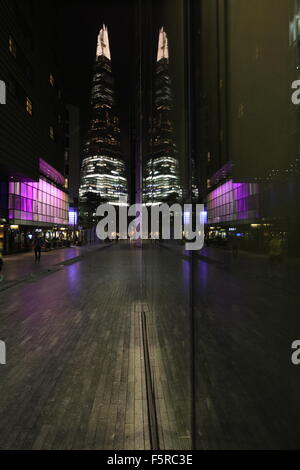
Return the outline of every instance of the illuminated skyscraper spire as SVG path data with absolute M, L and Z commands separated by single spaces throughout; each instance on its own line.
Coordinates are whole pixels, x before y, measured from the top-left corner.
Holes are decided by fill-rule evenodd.
M 81 183 L 79 191 L 81 206 L 81 214 L 89 218 L 94 212 L 100 201 L 117 205 L 121 196 L 127 196 L 127 180 L 125 162 L 122 154 L 120 140 L 120 129 L 118 111 L 115 94 L 114 79 L 111 66 L 111 59 L 107 27 L 103 25 L 98 36 L 97 49 L 91 93 L 90 112 L 90 121 L 86 140 L 83 151 L 83 158 L 81 172 Z
M 161 60 L 162 59 L 169 59 L 168 39 L 167 36 L 166 32 L 165 32 L 163 27 L 161 27 L 159 31 L 159 41 L 158 45 L 157 62 Z
M 100 31 L 98 36 L 96 57 L 97 56 L 98 57 L 103 55 L 104 56 L 111 60 L 110 48 L 109 44 L 108 31 L 107 27 L 103 24 L 103 28 Z
M 178 152 L 174 134 L 172 114 L 173 106 L 173 102 L 169 72 L 169 58 L 168 37 L 163 27 L 159 29 L 158 49 L 156 67 L 156 78 L 154 84 L 154 93 L 153 112 L 150 127 L 149 157 L 146 165 L 144 185 L 144 201 L 148 204 L 155 204 L 163 202 L 170 202 L 179 201 L 182 196 L 182 190 L 180 185 L 179 170 Z

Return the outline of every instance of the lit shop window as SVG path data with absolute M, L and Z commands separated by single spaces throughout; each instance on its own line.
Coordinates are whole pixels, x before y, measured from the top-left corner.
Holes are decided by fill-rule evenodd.
M 27 97 L 26 100 L 26 110 L 29 115 L 32 116 L 33 112 L 33 108 L 31 100 Z
M 52 126 L 50 126 L 49 131 L 49 135 L 51 140 L 54 140 L 54 130 Z
M 16 58 L 17 51 L 16 44 L 13 38 L 11 37 L 13 36 L 9 36 L 9 50 L 12 55 Z
M 51 72 L 49 77 L 50 85 L 54 87 L 55 84 L 54 77 L 52 73 Z

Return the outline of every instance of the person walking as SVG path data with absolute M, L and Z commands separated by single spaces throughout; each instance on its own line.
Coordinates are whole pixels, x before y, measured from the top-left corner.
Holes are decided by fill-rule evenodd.
M 36 262 L 40 262 L 41 256 L 42 241 L 40 237 L 36 237 L 34 243 L 35 261 Z

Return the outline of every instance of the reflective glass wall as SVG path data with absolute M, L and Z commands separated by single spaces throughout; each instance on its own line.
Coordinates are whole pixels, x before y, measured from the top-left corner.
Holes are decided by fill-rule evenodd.
M 187 89 L 185 25 L 186 6 L 183 0 L 164 0 L 160 2 L 141 2 L 142 33 L 141 68 L 142 93 L 140 102 L 143 118 L 140 124 L 143 137 L 142 142 L 142 159 L 141 163 L 142 199 L 149 211 L 160 203 L 182 203 L 188 196 L 188 166 Z M 157 240 L 143 241 L 143 291 L 147 312 L 148 332 L 156 409 L 159 445 L 163 449 L 190 449 L 192 445 L 192 383 L 191 316 L 190 304 L 191 272 L 189 258 L 182 256 L 183 250 L 182 241 L 172 240 L 162 240 L 161 225 L 157 234 Z M 148 31 L 147 39 L 144 31 Z M 171 233 L 173 221 L 171 218 Z
M 299 448 L 299 402 L 300 380 L 299 371 L 292 361 L 292 345 L 298 334 L 300 326 L 298 289 L 300 277 L 299 250 L 299 107 L 292 102 L 292 83 L 299 75 L 299 4 L 293 0 L 260 1 L 232 0 L 205 0 L 192 3 L 193 12 L 192 33 L 194 47 L 192 55 L 193 71 L 193 89 L 196 95 L 193 119 L 195 152 L 199 170 L 200 192 L 208 212 L 205 245 L 199 253 L 194 253 L 193 271 L 195 416 L 195 448 L 200 449 L 266 449 Z
M 300 376 L 292 358 L 292 346 L 300 329 L 298 288 L 300 279 L 299 246 L 300 234 L 299 187 L 299 106 L 292 101 L 292 83 L 299 78 L 299 2 L 292 0 L 269 0 L 250 2 L 243 0 L 209 0 L 171 1 L 165 0 L 160 2 L 142 2 L 140 23 L 143 30 L 140 55 L 140 107 L 143 117 L 139 124 L 142 137 L 140 187 L 140 198 L 145 204 L 198 202 L 204 204 L 207 215 L 204 247 L 197 251 L 186 251 L 184 241 L 160 239 L 143 243 L 143 292 L 147 313 L 160 448 L 235 449 L 266 449 L 299 448 L 299 408 Z

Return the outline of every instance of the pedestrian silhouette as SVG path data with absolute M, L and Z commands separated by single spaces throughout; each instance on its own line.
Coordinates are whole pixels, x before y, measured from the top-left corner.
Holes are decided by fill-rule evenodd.
M 35 261 L 36 262 L 40 262 L 41 257 L 41 253 L 42 241 L 40 237 L 36 237 L 34 243 Z

